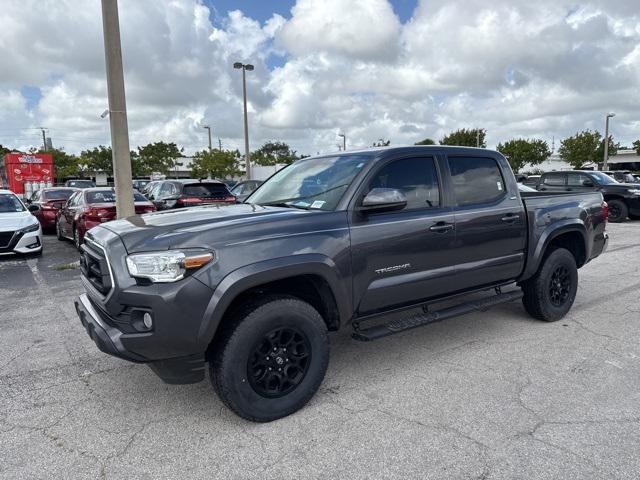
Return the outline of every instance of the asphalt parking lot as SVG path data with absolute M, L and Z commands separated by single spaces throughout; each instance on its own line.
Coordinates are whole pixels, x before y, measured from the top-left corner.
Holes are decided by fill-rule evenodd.
M 208 381 L 188 386 L 165 386 L 146 366 L 127 363 L 99 352 L 76 318 L 72 300 L 81 290 L 74 248 L 48 235 L 42 258 L 0 258 L 0 477 L 5 478 L 402 478 L 562 479 L 640 478 L 640 221 L 608 226 L 611 240 L 608 252 L 580 271 L 580 286 L 574 310 L 563 320 L 549 325 L 529 318 L 517 302 L 370 343 L 353 342 L 347 329 L 332 336 L 332 359 L 322 388 L 308 406 L 293 416 L 268 424 L 251 424 L 228 412 L 216 398 Z

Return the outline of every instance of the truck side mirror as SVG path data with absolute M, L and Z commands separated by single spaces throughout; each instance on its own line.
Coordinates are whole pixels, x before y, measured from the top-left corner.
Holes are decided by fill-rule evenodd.
M 40 209 L 39 205 L 35 204 L 29 204 L 27 208 L 28 208 L 29 211 L 33 213 L 39 211 L 37 210 L 41 210 Z
M 357 211 L 370 213 L 374 213 L 398 210 L 405 208 L 407 204 L 406 196 L 399 190 L 391 188 L 374 188 L 366 195 L 362 202 L 361 206 L 357 207 Z

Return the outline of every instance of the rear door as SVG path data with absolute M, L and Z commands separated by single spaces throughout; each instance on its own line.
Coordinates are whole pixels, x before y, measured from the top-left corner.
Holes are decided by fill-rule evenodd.
M 372 188 L 395 188 L 403 192 L 407 198 L 407 206 L 401 210 L 382 213 L 365 213 L 353 211 L 351 229 L 354 300 L 360 313 L 372 312 L 394 305 L 409 304 L 440 295 L 452 288 L 450 283 L 453 278 L 451 253 L 455 237 L 453 214 L 443 195 L 442 178 L 436 156 L 425 156 L 394 159 L 383 162 L 369 174 L 357 196 L 360 201 Z
M 560 172 L 551 172 L 543 174 L 537 189 L 540 191 L 562 192 L 566 191 L 566 173 Z
M 526 240 L 526 227 L 524 206 L 516 193 L 517 187 L 504 159 L 482 156 L 456 155 L 448 157 L 447 165 L 450 171 L 455 204 L 454 209 L 456 236 L 453 252 L 456 264 L 456 290 L 473 288 L 513 279 L 519 275 L 524 265 L 524 255 Z M 507 179 L 503 174 L 503 171 L 511 176 Z

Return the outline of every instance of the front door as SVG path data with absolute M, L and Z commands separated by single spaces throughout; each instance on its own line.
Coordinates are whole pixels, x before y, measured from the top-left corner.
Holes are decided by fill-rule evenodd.
M 391 160 L 378 166 L 367 179 L 359 198 L 374 188 L 394 188 L 402 191 L 407 198 L 407 206 L 402 210 L 383 213 L 371 213 L 353 212 L 351 230 L 354 300 L 360 314 L 372 312 L 396 305 L 410 304 L 434 297 L 451 290 L 450 283 L 454 276 L 453 262 L 450 256 L 455 236 L 454 218 L 451 210 L 443 199 L 440 170 L 435 157 L 414 157 Z
M 522 202 L 515 193 L 517 186 L 512 177 L 508 185 L 501 172 L 509 168 L 505 160 L 485 156 L 449 156 L 447 162 L 450 172 L 455 204 L 454 208 L 456 231 L 455 249 L 457 290 L 479 287 L 517 278 L 520 274 L 524 265 L 524 253 L 527 233 L 525 213 Z

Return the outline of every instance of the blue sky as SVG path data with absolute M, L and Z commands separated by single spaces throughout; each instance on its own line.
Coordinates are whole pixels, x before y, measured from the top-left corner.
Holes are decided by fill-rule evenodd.
M 205 5 L 216 9 L 219 15 L 226 16 L 226 13 L 231 10 L 239 10 L 243 11 L 245 15 L 261 22 L 262 23 L 267 20 L 276 12 L 286 18 L 290 18 L 290 10 L 295 5 L 295 0 L 273 0 L 269 1 L 261 0 L 204 0 Z M 395 12 L 403 23 L 410 19 L 417 4 L 417 0 L 390 0 Z

